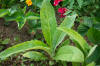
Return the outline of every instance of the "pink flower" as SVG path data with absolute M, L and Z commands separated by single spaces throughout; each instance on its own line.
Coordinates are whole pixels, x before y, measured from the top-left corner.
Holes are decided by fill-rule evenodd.
M 60 8 L 59 7 L 58 12 L 62 14 L 66 13 L 67 10 L 68 12 L 68 9 L 66 8 Z
M 60 18 L 64 18 L 66 15 L 63 14 L 67 13 L 65 12 L 69 10 L 66 8 L 59 8 L 58 11 L 60 14 Z
M 62 1 L 64 0 L 54 0 L 54 6 L 56 6 Z

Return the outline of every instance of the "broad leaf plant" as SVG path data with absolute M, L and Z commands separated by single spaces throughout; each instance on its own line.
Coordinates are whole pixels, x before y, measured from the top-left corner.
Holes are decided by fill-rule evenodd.
M 71 28 L 74 24 L 75 18 L 76 20 L 76 15 L 68 16 L 66 16 L 62 23 L 59 25 L 57 25 L 56 16 L 55 18 L 55 13 L 54 9 L 49 0 L 44 0 L 42 4 L 41 11 L 40 9 L 40 14 L 41 26 L 44 37 L 46 42 L 45 43 L 39 40 L 33 40 L 24 42 L 11 47 L 5 50 L 0 53 L 0 59 L 3 60 L 12 55 L 16 53 L 24 52 L 28 50 L 34 50 L 32 49 L 39 50 L 37 49 L 42 50 L 46 53 L 35 51 L 30 51 L 23 54 L 24 57 L 33 58 L 31 59 L 38 60 L 46 60 L 48 59 L 52 61 L 53 60 L 58 60 L 70 62 L 76 62 L 83 63 L 84 66 L 85 59 L 88 54 L 89 49 L 90 49 L 87 42 L 84 40 L 82 36 L 72 29 Z M 70 37 L 70 39 L 71 39 L 76 42 L 77 43 L 75 43 L 77 47 L 69 45 L 70 44 L 66 44 L 69 42 L 65 42 L 65 45 L 63 45 L 63 41 L 66 35 Z M 48 56 L 46 55 L 45 54 L 45 53 L 49 55 Z M 61 45 L 62 45 L 63 46 L 59 46 Z

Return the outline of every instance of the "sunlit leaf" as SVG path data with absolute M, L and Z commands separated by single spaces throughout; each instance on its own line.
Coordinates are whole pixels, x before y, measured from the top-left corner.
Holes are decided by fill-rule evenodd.
M 0 9 L 0 17 L 3 17 L 9 13 L 9 10 L 7 9 Z
M 53 48 L 56 49 L 56 48 L 62 41 L 66 35 L 66 33 L 63 33 L 65 32 L 58 30 L 54 30 L 56 31 L 54 37 L 53 36 L 53 41 L 52 45 L 53 43 Z M 76 15 L 71 15 L 73 16 L 67 16 L 61 24 L 60 27 L 62 27 L 71 28 L 74 24 L 74 20 L 75 22 Z
M 31 52 L 25 52 L 27 53 L 23 54 L 24 57 L 32 59 L 36 61 L 45 60 L 47 59 L 47 57 L 41 53 L 39 52 L 33 51 L 29 51 Z
M 55 30 L 56 30 L 56 25 L 57 27 L 56 21 L 54 9 L 49 0 L 44 0 L 43 5 L 42 3 L 42 7 L 40 11 L 41 25 L 43 34 L 45 38 L 45 40 L 46 40 L 48 45 L 51 46 L 52 46 L 52 42 Z
M 64 46 L 58 49 L 58 50 L 55 57 L 54 58 L 55 60 L 59 60 L 71 62 L 84 62 L 84 54 L 77 48 L 73 46 L 69 46 L 68 45 Z
M 64 32 L 73 39 L 78 42 L 79 46 L 81 47 L 85 54 L 87 54 L 89 49 L 90 49 L 87 43 L 82 36 L 75 31 L 71 29 L 69 29 L 65 27 L 59 27 L 58 29 Z
M 11 47 L 5 50 L 0 53 L 0 59 L 4 59 L 12 55 L 13 54 L 26 51 L 27 50 L 36 49 L 40 49 L 46 51 L 48 54 L 50 52 L 49 47 L 48 49 L 47 45 L 40 41 L 36 40 L 32 40 L 30 41 L 24 42 Z

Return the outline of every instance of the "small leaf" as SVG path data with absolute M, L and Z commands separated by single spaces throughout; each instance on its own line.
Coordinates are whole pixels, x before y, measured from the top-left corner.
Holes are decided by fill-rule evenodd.
M 33 4 L 34 5 L 40 8 L 41 8 L 43 0 L 32 0 Z
M 83 36 L 87 34 L 86 33 L 88 32 L 89 27 L 83 24 L 80 24 L 78 28 L 78 32 Z
M 22 55 L 25 57 L 35 60 L 35 61 L 46 60 L 48 58 L 46 56 L 39 52 L 33 51 L 29 51 L 31 52 L 27 52 L 24 54 Z
M 3 39 L 2 44 L 8 44 L 10 41 L 10 39 L 8 38 L 4 40 Z
M 72 9 L 75 2 L 74 0 L 69 0 L 70 3 L 70 7 L 68 8 Z
M 87 66 L 96 66 L 96 63 L 94 62 L 92 62 L 86 65 Z
M 39 16 L 35 16 L 35 14 L 34 13 L 29 11 L 30 12 L 26 13 L 25 17 L 27 17 L 25 18 L 31 20 L 36 19 L 40 19 L 40 17 Z
M 90 51 L 86 61 L 89 63 L 94 62 L 100 58 L 100 47 L 98 46 L 94 46 Z
M 9 13 L 9 10 L 7 9 L 0 9 L 0 17 L 3 17 Z
M 71 62 L 84 62 L 84 56 L 82 52 L 77 48 L 73 46 L 69 46 L 67 45 L 65 46 L 64 46 L 58 49 L 58 50 L 55 57 L 54 58 L 55 60 L 59 60 Z
M 7 49 L 0 53 L 0 57 L 2 60 L 5 59 L 13 54 L 26 51 L 27 50 L 36 49 L 40 49 L 46 51 L 48 54 L 50 52 L 49 47 L 48 49 L 47 45 L 40 41 L 36 40 L 32 40 L 30 41 L 24 42 L 17 45 L 11 47 Z
M 63 42 L 62 43 L 60 46 L 70 45 L 68 44 L 70 44 L 70 40 L 68 39 Z
M 100 31 L 94 28 L 90 28 L 88 31 L 87 35 L 89 40 L 95 44 L 100 44 Z
M 92 27 L 93 25 L 93 18 L 89 17 L 84 16 L 86 17 L 83 18 L 84 20 L 83 24 L 88 27 Z
M 78 0 L 76 1 L 78 2 L 80 9 L 83 4 L 83 0 Z
M 25 0 L 20 0 L 20 2 L 23 2 Z
M 25 6 L 23 10 L 23 11 L 25 15 L 26 11 L 27 7 Z
M 18 6 L 14 5 L 16 6 L 12 6 L 9 10 L 9 14 L 7 15 L 11 16 L 15 14 L 18 10 L 17 11 Z M 18 14 L 17 13 L 17 15 L 18 15 Z
M 91 28 L 93 25 L 93 18 L 89 17 L 85 17 L 87 16 L 83 17 L 83 21 L 80 25 L 79 24 L 78 31 L 82 36 L 86 35 L 90 27 Z
M 20 16 L 16 18 L 17 24 L 18 24 L 18 28 L 19 30 L 23 27 L 26 22 L 26 19 L 22 16 Z
M 89 57 L 95 50 L 97 46 L 96 44 L 94 47 L 93 46 L 89 52 L 87 57 Z

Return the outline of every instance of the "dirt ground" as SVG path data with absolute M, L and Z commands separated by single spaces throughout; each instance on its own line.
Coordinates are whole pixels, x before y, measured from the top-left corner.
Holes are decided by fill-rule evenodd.
M 28 33 L 28 29 L 25 25 L 21 30 L 18 30 L 17 25 L 17 23 L 15 22 L 10 22 L 9 25 L 5 25 L 5 20 L 1 18 L 0 19 L 0 39 L 5 40 L 3 39 L 10 38 L 10 40 L 9 44 L 6 45 L 2 45 L 5 47 L 0 51 L 2 51 L 7 48 L 10 47 L 15 44 L 26 41 L 31 40 L 34 38 L 29 34 Z M 20 66 L 21 61 L 19 58 L 18 60 L 16 56 L 15 58 L 11 59 L 10 57 L 10 60 L 5 61 L 1 63 L 0 62 L 0 66 L 13 66 L 13 64 L 17 64 L 17 66 Z M 15 37 L 19 37 L 20 41 L 16 42 L 14 39 Z M 2 46 L 1 43 L 0 46 Z M 17 61 L 15 60 L 17 59 Z
M 17 25 L 17 23 L 15 22 L 11 22 L 9 26 L 8 24 L 8 26 L 4 24 L 6 22 L 2 19 L 0 19 L 0 38 L 3 39 L 10 38 L 11 42 L 9 43 L 14 43 L 14 37 L 18 36 L 22 42 L 24 41 L 31 40 L 32 39 L 31 35 L 28 34 L 28 29 L 25 25 L 21 30 L 18 30 Z

